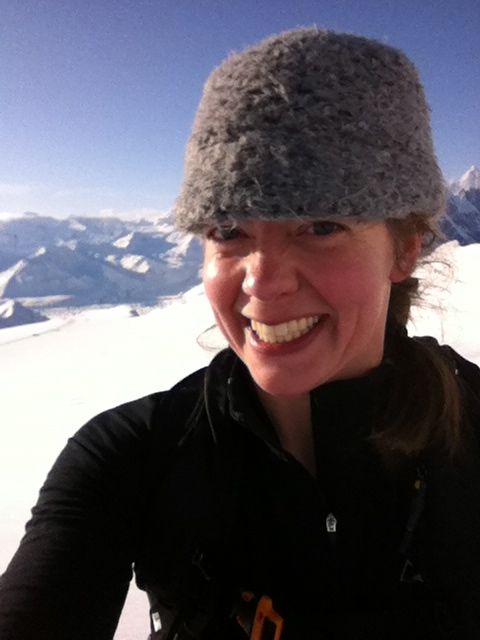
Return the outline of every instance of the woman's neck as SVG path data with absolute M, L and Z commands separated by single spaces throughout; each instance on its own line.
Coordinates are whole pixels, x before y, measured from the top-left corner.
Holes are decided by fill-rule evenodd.
M 276 431 L 283 448 L 291 454 L 314 476 L 316 475 L 316 464 L 311 417 L 311 410 L 309 393 L 296 396 L 274 396 L 257 387 L 260 400 Z

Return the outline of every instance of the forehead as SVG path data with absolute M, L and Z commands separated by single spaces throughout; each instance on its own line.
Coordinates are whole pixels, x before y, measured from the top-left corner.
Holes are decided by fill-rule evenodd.
M 273 220 L 258 218 L 229 218 L 215 223 L 204 229 L 204 233 L 213 228 L 230 229 L 240 228 L 246 230 L 283 231 L 288 232 L 306 228 L 321 223 L 331 223 L 348 229 L 363 230 L 386 225 L 383 220 L 368 220 L 352 217 L 319 217 L 314 219 L 298 217 L 294 218 L 290 217 L 292 216 Z

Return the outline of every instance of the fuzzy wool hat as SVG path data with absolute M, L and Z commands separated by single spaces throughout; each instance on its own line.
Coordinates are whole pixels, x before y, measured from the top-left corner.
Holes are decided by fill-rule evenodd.
M 401 51 L 376 41 L 353 35 L 312 28 L 289 31 L 270 38 L 238 54 L 233 54 L 211 74 L 206 83 L 186 152 L 184 181 L 175 209 L 177 226 L 182 230 L 200 233 L 209 225 L 252 218 L 267 220 L 331 218 L 353 217 L 368 220 L 405 217 L 413 212 L 434 218 L 445 208 L 445 189 L 433 147 L 429 118 L 429 108 L 415 67 Z

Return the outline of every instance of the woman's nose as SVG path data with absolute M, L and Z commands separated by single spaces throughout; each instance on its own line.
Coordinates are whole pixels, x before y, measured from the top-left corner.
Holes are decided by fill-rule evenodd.
M 281 296 L 290 295 L 296 291 L 298 287 L 298 276 L 295 268 L 288 257 L 272 249 L 267 251 L 263 250 L 258 250 L 247 255 L 244 259 L 244 276 L 242 284 L 242 290 L 246 295 L 262 300 L 273 300 Z

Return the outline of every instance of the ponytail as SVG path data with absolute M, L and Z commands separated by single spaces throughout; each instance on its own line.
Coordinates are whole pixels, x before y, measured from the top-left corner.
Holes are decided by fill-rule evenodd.
M 455 374 L 455 364 L 434 339 L 422 338 L 408 338 L 406 328 L 412 304 L 418 298 L 419 280 L 413 276 L 392 285 L 388 314 L 386 345 L 386 358 L 390 360 L 394 368 L 391 383 L 379 409 L 373 439 L 380 453 L 385 457 L 398 456 L 416 457 L 431 446 L 439 447 L 451 456 L 460 451 L 462 439 L 462 404 L 461 391 Z M 388 224 L 398 248 L 408 234 L 419 233 L 432 244 L 440 235 L 424 216 L 413 214 L 405 220 L 389 220 Z

